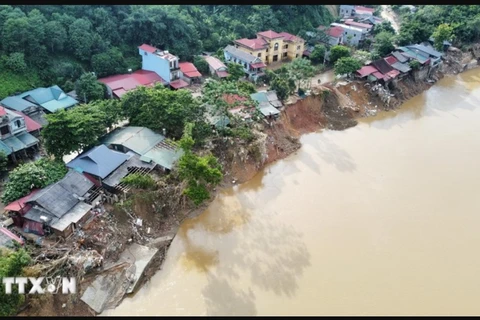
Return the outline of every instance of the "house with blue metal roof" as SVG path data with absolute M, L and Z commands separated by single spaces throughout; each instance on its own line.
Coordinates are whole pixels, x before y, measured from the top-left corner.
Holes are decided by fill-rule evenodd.
M 46 121 L 38 121 L 37 117 L 33 116 L 39 113 L 52 113 L 58 110 L 70 108 L 78 104 L 78 101 L 65 93 L 61 88 L 56 85 L 46 88 L 37 88 L 15 96 L 11 96 L 6 98 L 1 101 L 2 105 L 9 109 L 21 112 L 29 116 L 44 126 Z
M 99 186 L 100 186 L 103 179 L 105 179 L 120 166 L 131 157 L 127 154 L 110 149 L 104 145 L 100 145 L 83 153 L 68 163 L 66 166 L 83 174 Z

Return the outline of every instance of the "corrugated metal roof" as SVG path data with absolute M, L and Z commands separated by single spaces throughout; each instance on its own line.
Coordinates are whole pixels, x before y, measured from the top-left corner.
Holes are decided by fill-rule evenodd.
M 57 230 L 62 231 L 63 231 L 69 226 L 73 223 L 76 223 L 81 219 L 91 210 L 92 206 L 83 202 L 78 202 L 71 210 L 51 225 L 51 227 Z
M 224 71 L 226 70 L 227 66 L 217 58 L 212 56 L 208 56 L 204 58 L 209 65 L 211 67 L 215 70 L 219 70 L 223 68 L 225 68 L 225 70 L 221 70 Z
M 164 136 L 144 127 L 127 126 L 125 127 L 118 128 L 108 134 L 101 139 L 102 143 L 108 146 L 113 145 L 121 145 L 134 152 L 140 155 L 144 154 L 156 145 L 166 138 Z
M 12 202 L 5 207 L 4 210 L 9 211 L 14 211 L 19 212 L 23 210 L 24 212 L 29 211 L 27 210 L 31 208 L 30 207 L 26 202 L 34 195 L 40 191 L 39 189 L 35 190 L 34 190 L 26 196 L 23 197 L 17 200 Z
M 254 100 L 260 102 L 267 102 L 269 101 L 267 96 L 266 92 L 257 92 L 250 95 L 250 97 Z
M 153 148 L 143 155 L 140 160 L 148 162 L 152 161 L 157 164 L 167 169 L 172 169 L 175 163 L 184 153 L 182 149 L 175 143 L 169 140 L 164 140 L 158 144 Z
M 268 102 L 261 102 L 258 107 L 259 111 L 265 116 L 276 115 L 280 113 L 280 111 L 274 107 Z
M 407 65 L 409 64 L 397 62 L 391 65 L 393 68 L 402 72 L 405 73 L 409 72 L 412 69 Z
M 15 136 L 25 145 L 25 148 L 27 148 L 35 145 L 39 143 L 39 140 L 29 133 L 28 132 L 24 132 Z
M 365 66 L 360 69 L 356 71 L 361 77 L 367 76 L 375 72 L 378 72 L 378 70 L 373 66 L 368 65 L 370 66 Z
M 130 152 L 131 157 L 114 171 L 114 172 L 103 181 L 104 184 L 111 187 L 115 187 L 120 183 L 122 178 L 129 174 L 129 168 L 136 168 L 134 167 L 142 168 L 146 168 L 153 169 L 156 164 L 143 162 L 141 161 L 139 156 Z
M 56 85 L 48 88 L 38 88 L 23 93 L 18 96 L 21 98 L 30 100 L 41 106 L 45 109 L 52 113 L 60 109 L 65 109 L 77 105 L 78 101 L 67 95 L 63 91 L 63 90 Z
M 7 156 L 11 154 L 12 152 L 11 148 L 2 141 L 0 139 L 0 151 L 3 151 Z
M 1 141 L 11 150 L 11 151 L 16 152 L 24 149 L 28 147 L 19 139 L 15 136 L 11 136 Z
M 428 55 L 438 58 L 442 56 L 443 54 L 437 51 L 432 47 L 419 44 L 414 44 L 416 45 L 412 45 L 406 46 L 406 47 L 413 51 L 418 50 Z
M 79 202 L 79 199 L 75 198 L 72 194 L 63 188 L 60 184 L 56 183 L 44 189 L 38 193 L 28 200 L 28 203 L 31 203 L 35 209 L 35 204 L 37 204 L 49 212 L 53 215 L 58 218 L 62 217 L 65 214 Z
M 241 60 L 247 63 L 252 63 L 258 61 L 262 61 L 256 57 L 255 57 L 246 52 L 236 48 L 230 45 L 228 45 L 224 50 L 224 51 Z
M 401 63 L 407 62 L 408 60 L 408 58 L 404 56 L 398 51 L 394 51 L 393 53 L 392 51 L 392 55 Z
M 126 154 L 122 153 L 113 150 L 102 144 L 85 152 L 74 159 L 67 164 L 67 167 L 74 169 L 80 172 L 90 173 L 103 179 L 113 172 L 118 167 L 130 157 Z
M 18 244 L 23 244 L 23 240 L 22 240 L 17 236 L 4 227 L 0 227 L 0 247 L 5 247 L 9 248 L 13 246 L 15 242 L 20 243 Z
M 32 107 L 37 107 L 37 105 L 31 102 L 25 100 L 18 96 L 9 96 L 11 97 L 4 98 L 1 102 L 2 105 L 10 109 L 11 109 L 22 112 L 26 109 Z
M 83 175 L 73 170 L 69 170 L 63 179 L 57 182 L 59 184 L 68 191 L 77 195 L 80 197 L 84 196 L 94 184 Z

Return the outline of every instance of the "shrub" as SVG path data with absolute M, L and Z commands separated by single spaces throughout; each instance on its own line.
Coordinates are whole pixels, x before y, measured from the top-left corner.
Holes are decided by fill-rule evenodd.
M 136 173 L 134 173 L 122 178 L 121 182 L 133 187 L 143 189 L 149 189 L 154 187 L 155 185 L 155 180 L 149 175 L 143 175 Z

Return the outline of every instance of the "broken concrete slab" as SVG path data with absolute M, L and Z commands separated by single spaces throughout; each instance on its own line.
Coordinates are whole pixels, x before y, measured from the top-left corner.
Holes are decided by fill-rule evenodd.
M 153 247 L 164 243 L 165 242 L 173 240 L 174 236 L 175 235 L 168 235 L 166 236 L 160 237 L 152 240 L 148 245 L 149 247 Z
M 127 290 L 127 293 L 132 293 L 134 290 L 143 273 L 143 272 L 154 256 L 158 251 L 158 249 L 148 247 L 133 243 L 126 248 L 121 255 L 118 262 L 128 262 L 135 265 L 135 270 L 133 276 L 133 282 Z
M 100 313 L 104 310 L 106 305 L 110 302 L 112 296 L 117 296 L 119 287 L 121 288 L 125 278 L 125 269 L 122 269 L 122 272 L 103 275 L 97 276 L 94 282 L 86 289 L 81 298 L 81 300 L 87 304 L 91 308 L 98 313 Z M 125 294 L 125 290 L 123 290 L 122 296 Z

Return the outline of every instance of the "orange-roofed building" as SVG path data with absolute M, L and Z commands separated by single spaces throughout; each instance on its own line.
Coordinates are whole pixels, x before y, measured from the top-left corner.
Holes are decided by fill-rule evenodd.
M 293 60 L 297 58 L 301 58 L 305 48 L 305 40 L 299 37 L 285 32 L 278 33 L 272 30 L 260 32 L 257 33 L 257 38 L 253 39 L 249 39 L 245 38 L 236 40 L 234 41 L 236 48 L 237 48 L 253 56 L 261 59 L 264 63 L 268 64 L 279 61 L 288 60 Z

